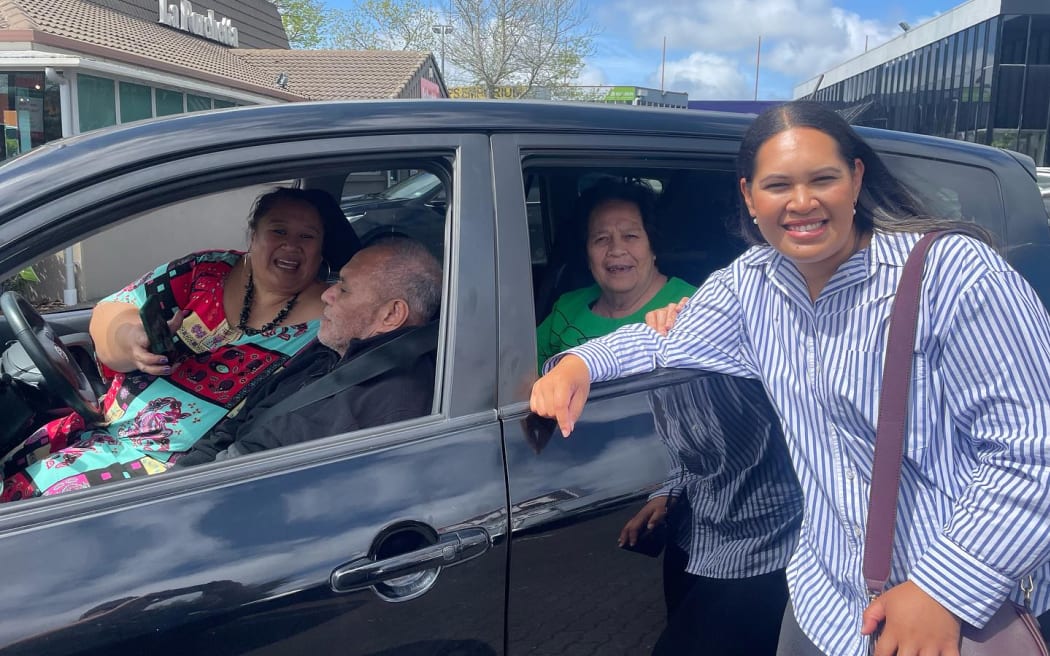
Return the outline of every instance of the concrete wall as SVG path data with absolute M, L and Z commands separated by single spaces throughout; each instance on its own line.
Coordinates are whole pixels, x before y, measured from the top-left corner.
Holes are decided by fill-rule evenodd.
M 263 185 L 228 191 L 185 201 L 149 212 L 81 242 L 79 266 L 81 302 L 94 302 L 129 283 L 163 263 L 194 251 L 221 248 L 245 249 L 247 245 L 247 218 L 255 198 L 275 185 Z M 215 207 L 223 208 L 216 216 Z

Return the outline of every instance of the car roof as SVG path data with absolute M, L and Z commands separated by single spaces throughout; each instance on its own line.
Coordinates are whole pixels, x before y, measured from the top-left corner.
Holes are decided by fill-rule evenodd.
M 447 100 L 406 100 L 311 102 L 246 107 L 181 115 L 112 127 L 48 143 L 0 167 L 0 218 L 46 201 L 48 195 L 90 183 L 91 179 L 190 154 L 202 154 L 239 146 L 339 136 L 402 133 L 515 133 L 624 134 L 639 136 L 684 136 L 739 141 L 755 115 L 709 111 L 541 101 Z M 866 137 L 876 137 L 885 144 L 895 142 L 912 144 L 932 143 L 943 152 L 983 150 L 993 154 L 1001 151 L 969 143 L 858 127 Z

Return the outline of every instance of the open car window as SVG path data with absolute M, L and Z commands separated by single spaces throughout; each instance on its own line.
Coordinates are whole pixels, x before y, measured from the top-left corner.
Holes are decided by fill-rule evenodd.
M 12 399 L 11 417 L 25 418 L 0 437 L 8 493 L 25 487 L 25 496 L 71 491 L 121 480 L 167 473 L 188 452 L 240 420 L 243 424 L 227 432 L 236 441 L 254 406 L 266 405 L 308 383 L 332 377 L 329 372 L 358 353 L 338 340 L 338 351 L 316 343 L 325 302 L 305 298 L 333 289 L 331 301 L 346 293 L 363 294 L 378 282 L 373 278 L 340 279 L 338 266 L 322 271 L 284 308 L 313 312 L 299 321 L 247 332 L 244 312 L 208 314 L 200 304 L 205 286 L 212 290 L 212 305 L 224 309 L 231 301 L 242 310 L 254 295 L 234 272 L 249 261 L 243 257 L 249 246 L 248 219 L 258 198 L 281 187 L 327 193 L 346 230 L 347 247 L 360 248 L 390 238 L 408 238 L 434 260 L 433 306 L 425 320 L 427 330 L 414 361 L 399 364 L 416 378 L 415 404 L 408 410 L 404 400 L 410 393 L 374 395 L 355 410 L 333 413 L 295 409 L 256 422 L 247 447 L 239 450 L 226 443 L 208 454 L 208 462 L 244 457 L 437 413 L 438 331 L 443 309 L 447 188 L 452 184 L 452 157 L 393 155 L 385 171 L 415 170 L 437 182 L 442 208 L 425 207 L 426 214 L 349 215 L 340 207 L 341 191 L 356 172 L 374 170 L 385 163 L 372 155 L 367 163 L 348 162 L 312 172 L 313 176 L 262 179 L 210 193 L 167 202 L 129 216 L 32 262 L 3 282 L 4 289 L 18 292 L 47 320 L 87 379 L 106 421 L 69 422 L 70 406 L 55 385 L 12 338 L 10 321 L 0 325 L 9 348 L 2 358 L 6 383 L 0 403 Z M 170 374 L 150 375 L 112 368 L 100 360 L 88 329 L 94 307 L 104 298 L 137 304 L 154 294 L 165 298 L 169 319 L 180 306 L 171 299 L 197 298 L 176 337 L 176 351 L 169 354 Z M 14 482 L 10 475 L 43 468 L 70 448 L 85 448 L 64 466 L 77 473 L 71 477 L 42 476 Z M 314 358 L 309 373 L 281 388 L 269 388 L 268 383 L 290 375 L 299 356 Z M 69 435 L 30 454 L 25 439 L 50 433 L 60 422 Z M 370 307 L 366 302 L 361 311 L 332 316 L 331 325 L 341 328 L 360 319 Z M 101 444 L 119 455 L 111 462 L 102 456 L 94 467 L 91 450 Z M 356 383 L 365 388 L 389 373 L 391 365 Z M 300 266 L 286 256 L 277 255 L 277 267 Z M 359 332 L 330 330 L 330 334 L 354 340 Z M 224 294 L 228 280 L 239 280 L 237 290 Z M 370 334 L 368 325 L 353 324 L 354 330 Z M 300 418 L 285 422 L 296 411 Z

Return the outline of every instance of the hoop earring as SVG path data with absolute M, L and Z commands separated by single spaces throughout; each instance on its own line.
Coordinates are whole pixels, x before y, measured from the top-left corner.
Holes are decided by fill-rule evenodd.
M 334 282 L 333 280 L 332 269 L 329 262 L 323 258 L 322 260 L 323 268 L 319 268 L 318 273 L 318 279 L 326 283 Z

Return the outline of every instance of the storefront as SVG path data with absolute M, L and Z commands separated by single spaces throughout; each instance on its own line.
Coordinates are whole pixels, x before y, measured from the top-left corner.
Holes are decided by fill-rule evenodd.
M 160 116 L 245 105 L 346 98 L 448 97 L 430 53 L 403 53 L 291 50 L 275 5 L 263 0 L 11 0 L 0 4 L 0 116 L 3 126 L 2 161 L 55 139 L 113 125 Z M 362 60 L 379 60 L 380 66 L 361 66 Z

